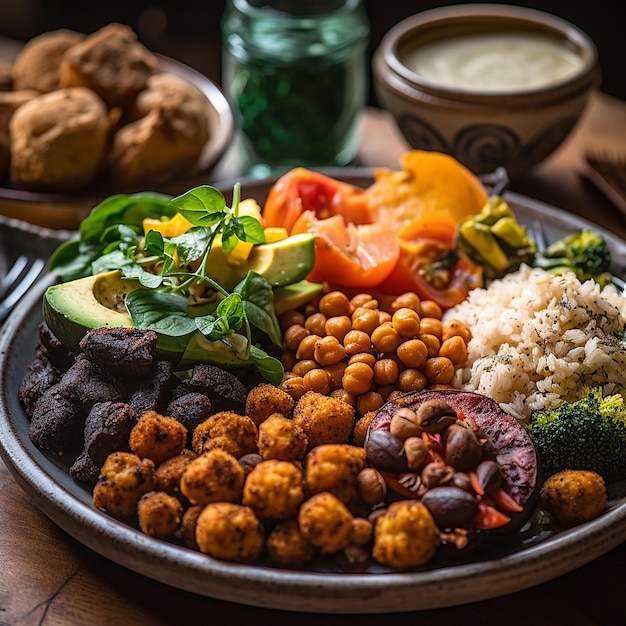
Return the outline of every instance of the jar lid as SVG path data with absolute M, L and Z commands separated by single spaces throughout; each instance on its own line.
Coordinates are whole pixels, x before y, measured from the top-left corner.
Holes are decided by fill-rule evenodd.
M 346 2 L 346 0 L 249 0 L 250 5 L 261 8 L 266 7 L 292 14 L 299 15 L 308 15 L 324 13 L 336 10 L 342 7 Z

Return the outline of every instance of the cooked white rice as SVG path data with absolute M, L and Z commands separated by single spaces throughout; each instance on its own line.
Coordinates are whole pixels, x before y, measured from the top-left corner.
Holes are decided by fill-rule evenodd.
M 444 320 L 455 319 L 463 321 L 471 328 L 472 338 L 468 345 L 468 361 L 457 372 L 454 383 L 456 387 L 485 394 L 493 398 L 507 411 L 525 422 L 533 410 L 555 407 L 564 400 L 574 400 L 581 387 L 601 385 L 611 392 L 617 384 L 626 384 L 626 342 L 624 338 L 626 319 L 626 300 L 611 285 L 602 291 L 594 281 L 580 282 L 572 272 L 562 276 L 554 276 L 542 270 L 522 266 L 520 270 L 492 283 L 488 288 L 474 290 L 466 301 L 446 312 Z

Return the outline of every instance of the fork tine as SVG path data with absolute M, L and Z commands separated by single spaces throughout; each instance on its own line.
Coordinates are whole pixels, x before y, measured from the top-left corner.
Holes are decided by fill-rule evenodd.
M 24 272 L 28 264 L 28 259 L 26 259 L 26 264 L 22 265 L 21 272 L 14 273 L 13 288 L 0 303 L 0 323 L 6 319 L 12 309 L 33 284 L 34 284 L 41 274 L 45 267 L 45 261 L 40 258 L 36 258 L 32 263 L 25 273 Z M 6 281 L 8 287 L 10 287 L 7 280 L 8 274 L 3 282 L 3 286 Z M 8 273 L 12 273 L 13 269 Z
M 6 292 L 9 287 L 15 283 L 28 263 L 28 259 L 26 255 L 22 255 L 15 259 L 15 260 L 5 276 L 2 279 L 0 283 L 0 296 Z
M 545 233 L 542 224 L 537 220 L 533 220 L 532 226 L 529 229 L 529 234 L 531 234 L 534 241 L 537 247 L 538 253 L 544 253 L 547 247 L 547 243 Z

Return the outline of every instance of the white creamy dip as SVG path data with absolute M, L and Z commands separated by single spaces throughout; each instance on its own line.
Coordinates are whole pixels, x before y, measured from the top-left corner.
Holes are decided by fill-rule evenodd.
M 431 42 L 415 49 L 406 56 L 403 63 L 414 72 L 430 80 L 444 85 L 461 87 L 475 91 L 511 91 L 541 86 L 573 75 L 582 64 L 582 59 L 577 53 L 555 39 L 530 33 L 513 32 L 509 33 L 486 33 L 458 36 Z

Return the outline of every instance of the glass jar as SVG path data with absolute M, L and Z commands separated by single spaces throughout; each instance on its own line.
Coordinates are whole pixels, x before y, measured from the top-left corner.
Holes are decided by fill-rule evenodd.
M 369 40 L 369 25 L 361 0 L 228 0 L 222 22 L 223 50 L 222 85 L 236 116 L 244 157 L 244 168 L 248 173 L 261 175 L 294 167 L 344 166 L 355 162 L 358 148 L 358 126 L 360 114 L 365 106 L 368 88 L 368 62 L 366 57 Z

